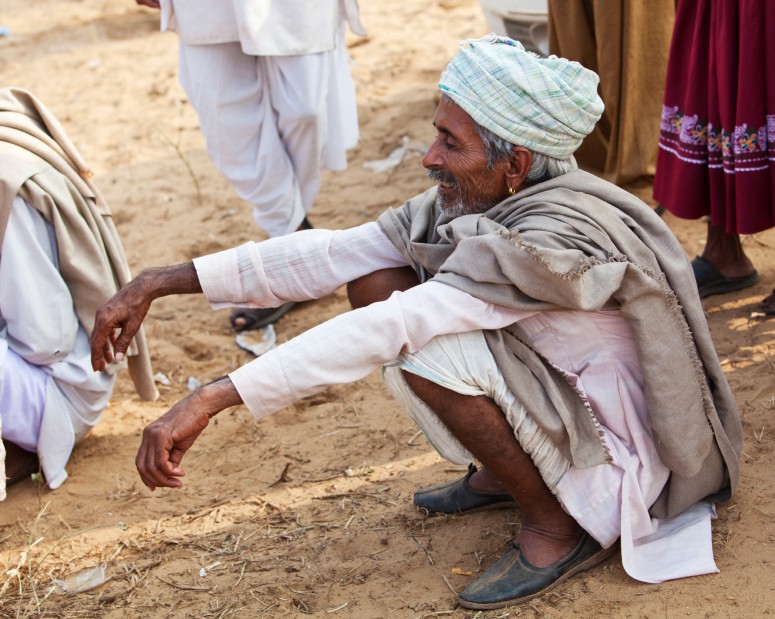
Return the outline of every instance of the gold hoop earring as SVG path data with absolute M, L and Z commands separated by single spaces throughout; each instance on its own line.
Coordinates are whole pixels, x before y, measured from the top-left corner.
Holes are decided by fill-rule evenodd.
M 512 196 L 516 194 L 516 189 L 512 188 L 514 187 L 509 186 L 508 189 L 509 195 Z

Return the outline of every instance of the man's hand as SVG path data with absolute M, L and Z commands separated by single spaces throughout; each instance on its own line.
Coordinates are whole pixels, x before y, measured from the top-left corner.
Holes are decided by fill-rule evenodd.
M 91 356 L 92 366 L 95 371 L 104 371 L 107 365 L 115 360 L 120 361 L 124 358 L 131 341 L 140 328 L 153 300 L 169 294 L 180 294 L 202 292 L 193 262 L 180 265 L 146 270 L 120 290 L 97 311 L 91 337 Z
M 142 442 L 136 457 L 136 466 L 144 484 L 152 491 L 159 487 L 179 488 L 183 485 L 179 478 L 186 474 L 179 466 L 182 458 L 208 424 L 210 418 L 225 408 L 241 404 L 242 400 L 228 377 L 224 377 L 206 385 L 180 401 L 161 417 L 147 426 L 143 432 Z
M 160 4 L 159 0 L 136 0 L 136 4 L 143 6 L 147 6 L 151 8 L 159 9 L 160 8 Z
M 153 298 L 140 282 L 142 275 L 125 286 L 97 311 L 91 337 L 91 354 L 92 366 L 95 371 L 104 371 L 107 365 L 115 360 L 122 361 L 132 339 L 139 329 L 150 307 Z

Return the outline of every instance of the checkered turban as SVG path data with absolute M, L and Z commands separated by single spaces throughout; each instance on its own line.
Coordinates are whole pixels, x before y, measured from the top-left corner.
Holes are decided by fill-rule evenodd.
M 598 76 L 578 63 L 554 56 L 543 58 L 525 50 L 519 42 L 492 34 L 482 39 L 463 41 L 458 52 L 441 75 L 439 88 L 478 123 L 509 142 L 552 157 L 563 159 L 571 155 L 579 146 L 584 137 L 590 133 L 604 111 L 604 105 L 597 93 Z

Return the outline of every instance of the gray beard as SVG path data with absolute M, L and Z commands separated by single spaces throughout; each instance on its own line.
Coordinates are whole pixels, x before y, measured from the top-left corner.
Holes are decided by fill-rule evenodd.
M 463 215 L 480 214 L 485 212 L 497 204 L 498 202 L 493 203 L 478 201 L 472 203 L 466 204 L 459 199 L 453 203 L 446 202 L 441 196 L 437 195 L 435 202 L 436 208 L 451 218 L 455 218 Z
M 455 218 L 464 215 L 470 214 L 466 205 L 462 203 L 462 201 L 458 200 L 453 204 L 449 204 L 439 196 L 437 195 L 435 204 L 438 211 L 442 212 L 451 218 Z
M 443 198 L 437 194 L 435 204 L 437 209 L 451 218 L 455 218 L 463 215 L 480 214 L 485 212 L 497 204 L 498 202 L 475 201 L 467 204 L 459 199 L 453 203 L 448 202 Z M 456 180 L 452 175 L 436 170 L 428 170 L 427 173 L 428 178 L 437 183 L 444 182 L 448 183 L 460 191 Z

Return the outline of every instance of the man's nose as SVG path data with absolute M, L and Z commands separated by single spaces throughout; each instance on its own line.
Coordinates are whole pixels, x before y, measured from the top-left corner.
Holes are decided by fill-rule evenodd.
M 422 164 L 426 169 L 430 169 L 439 167 L 443 164 L 439 155 L 440 152 L 438 144 L 438 140 L 435 140 L 424 155 L 422 159 Z

